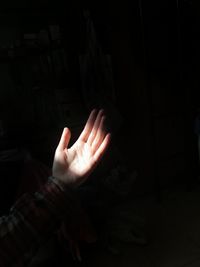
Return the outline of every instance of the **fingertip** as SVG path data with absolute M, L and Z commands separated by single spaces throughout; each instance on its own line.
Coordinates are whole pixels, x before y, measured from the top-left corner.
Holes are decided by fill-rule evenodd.
M 105 110 L 104 109 L 100 109 L 99 111 L 99 115 L 100 114 L 103 116 L 105 112 Z
M 111 133 L 107 133 L 106 137 L 110 142 L 112 135 Z
M 108 148 L 111 142 L 111 133 L 107 133 L 104 139 L 104 150 L 106 151 Z
M 93 109 L 92 110 L 90 113 L 92 115 L 96 113 L 97 113 L 97 109 L 95 108 Z
M 64 134 L 71 133 L 70 129 L 68 127 L 64 127 L 64 128 L 63 132 L 66 133 Z
M 105 126 L 106 122 L 105 124 L 106 118 L 106 117 L 107 116 L 103 115 L 100 120 L 100 126 L 99 126 L 102 131 L 104 129 L 105 131 Z
M 93 109 L 90 113 L 89 117 L 87 122 L 91 122 L 90 123 L 94 121 L 97 115 L 97 109 Z
M 71 133 L 69 129 L 70 128 L 64 127 L 63 132 L 61 136 L 61 138 L 57 148 L 59 150 L 61 149 L 62 150 L 66 148 L 69 142 L 71 137 Z
M 108 133 L 105 138 L 107 139 L 106 142 L 106 144 L 107 142 L 106 147 L 108 147 L 110 143 L 112 138 L 112 134 L 110 133 Z
M 95 115 L 93 114 L 97 115 L 97 114 L 101 115 L 105 113 L 105 110 L 103 108 L 99 109 L 96 108 L 92 109 L 92 110 L 90 114 Z

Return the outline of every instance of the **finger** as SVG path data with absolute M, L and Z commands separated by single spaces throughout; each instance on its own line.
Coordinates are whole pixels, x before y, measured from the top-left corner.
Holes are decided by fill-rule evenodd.
M 82 260 L 79 247 L 77 243 L 75 246 L 76 256 L 76 257 L 80 263 Z
M 92 129 L 96 118 L 96 114 L 97 112 L 94 108 L 90 114 L 90 115 L 82 132 L 79 138 L 81 140 L 85 142 L 87 142 L 87 140 Z
M 105 117 L 104 115 L 101 119 L 99 127 L 97 131 L 97 133 L 92 145 L 92 149 L 93 153 L 95 153 L 104 139 L 106 134 L 104 127 L 105 121 Z
M 107 149 L 111 139 L 111 135 L 109 132 L 105 137 L 103 141 L 99 147 L 94 155 L 94 160 L 97 164 L 98 163 L 104 154 L 106 150 Z
M 74 240 L 70 240 L 69 243 L 70 250 L 73 260 L 76 260 L 76 251 L 75 246 L 76 248 L 76 242 Z
M 92 145 L 93 142 L 96 136 L 101 120 L 102 116 L 104 111 L 102 110 L 100 110 L 97 116 L 91 132 L 90 133 L 90 134 L 87 141 L 88 145 Z
M 62 151 L 66 148 L 67 148 L 68 145 L 71 137 L 71 133 L 69 129 L 68 128 L 64 128 L 60 141 L 58 145 L 57 149 Z

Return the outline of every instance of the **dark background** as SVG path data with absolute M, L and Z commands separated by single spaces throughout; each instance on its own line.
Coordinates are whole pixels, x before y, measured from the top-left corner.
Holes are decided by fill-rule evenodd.
M 78 135 L 90 111 L 94 106 L 103 107 L 107 110 L 109 124 L 113 131 L 113 142 L 110 150 L 111 156 L 117 150 L 127 165 L 129 169 L 136 169 L 139 175 L 137 190 L 142 193 L 152 191 L 159 197 L 162 190 L 172 186 L 184 185 L 186 189 L 190 190 L 194 184 L 198 182 L 198 154 L 197 137 L 194 131 L 194 122 L 200 106 L 199 101 L 199 78 L 200 6 L 198 1 L 153 0 L 123 1 L 118 3 L 112 0 L 102 1 L 81 1 L 76 0 L 63 3 L 58 1 L 8 1 L 0 5 L 0 117 L 4 131 L 1 137 L 1 150 L 16 148 L 25 148 L 36 158 L 50 166 L 52 161 L 53 153 L 59 139 L 62 129 L 66 125 L 71 128 L 74 138 Z M 112 62 L 112 76 L 114 89 L 107 89 L 108 96 L 106 105 L 102 99 L 97 101 L 92 93 L 90 100 L 82 89 L 79 57 L 87 51 L 85 10 L 89 10 L 99 44 L 102 50 L 102 54 L 109 54 Z M 50 37 L 50 25 L 59 25 L 61 34 L 59 41 Z M 61 58 L 66 60 L 66 65 L 60 69 L 60 63 L 49 64 L 49 60 L 57 59 L 58 53 L 62 53 Z M 35 39 L 39 32 L 43 41 L 42 45 L 35 45 Z M 48 43 L 44 41 L 46 34 L 49 38 Z M 44 64 L 43 69 L 37 66 Z

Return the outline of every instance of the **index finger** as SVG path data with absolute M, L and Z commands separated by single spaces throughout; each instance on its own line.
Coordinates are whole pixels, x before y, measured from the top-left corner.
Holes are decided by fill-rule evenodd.
M 86 142 L 93 127 L 95 120 L 97 112 L 97 110 L 95 109 L 93 109 L 92 112 L 91 112 L 89 117 L 81 134 L 79 137 L 79 139 L 85 142 Z

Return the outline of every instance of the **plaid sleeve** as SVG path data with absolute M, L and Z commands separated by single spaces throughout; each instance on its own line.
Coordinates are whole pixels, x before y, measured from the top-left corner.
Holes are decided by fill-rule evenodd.
M 58 227 L 63 217 L 71 216 L 73 212 L 73 194 L 70 192 L 64 193 L 58 185 L 51 179 L 49 179 L 48 183 L 41 189 L 33 195 L 28 194 L 24 194 L 11 209 L 9 215 L 0 218 L 0 266 L 15 266 L 16 263 L 25 259 L 28 254 L 27 253 L 35 251 L 43 241 L 47 239 Z

